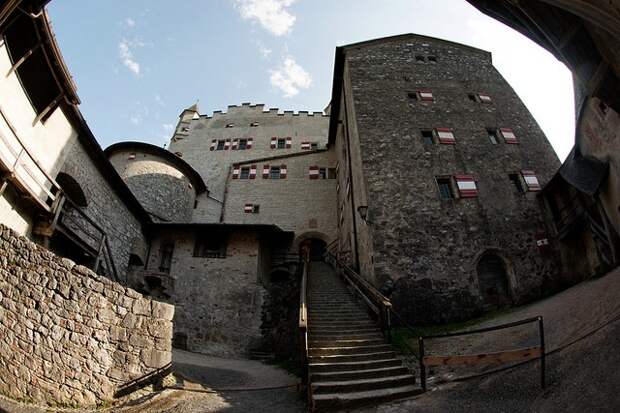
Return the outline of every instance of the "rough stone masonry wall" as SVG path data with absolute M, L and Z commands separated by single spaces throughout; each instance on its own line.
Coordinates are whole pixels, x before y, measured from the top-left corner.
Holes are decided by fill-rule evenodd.
M 537 234 L 545 229 L 534 193 L 518 193 L 507 175 L 526 169 L 534 170 L 543 186 L 553 175 L 560 163 L 540 128 L 518 97 L 493 66 L 488 53 L 452 43 L 420 36 L 396 40 L 386 41 L 347 50 L 347 65 L 352 94 L 361 150 L 361 165 L 353 167 L 363 171 L 367 192 L 373 244 L 375 273 L 379 283 L 388 278 L 396 281 L 394 300 L 409 317 L 417 321 L 435 322 L 471 316 L 480 307 L 476 262 L 482 252 L 489 250 L 496 251 L 507 263 L 511 298 L 521 303 L 539 295 L 545 279 L 555 276 L 554 263 L 539 253 L 536 243 Z M 473 174 L 478 181 L 479 197 L 441 201 L 435 181 L 435 176 L 452 176 L 458 174 Z M 419 130 L 439 127 L 453 128 L 457 145 L 424 144 Z M 491 143 L 484 128 L 513 128 L 520 144 Z M 408 92 L 431 89 L 436 101 L 424 102 L 409 98 Z M 468 100 L 468 93 L 488 93 L 493 101 L 490 105 Z M 437 62 L 416 62 L 416 56 L 436 56 Z
M 76 405 L 91 406 L 111 399 L 118 386 L 166 365 L 171 361 L 171 347 L 173 306 L 148 299 L 132 290 L 97 275 L 85 267 L 76 265 L 72 261 L 55 255 L 0 224 L 0 393 L 16 399 L 56 405 Z

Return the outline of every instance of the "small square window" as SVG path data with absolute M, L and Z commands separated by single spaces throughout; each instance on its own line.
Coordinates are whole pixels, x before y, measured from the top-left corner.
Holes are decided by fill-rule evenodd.
M 477 103 L 478 101 L 478 99 L 476 95 L 472 93 L 471 93 L 467 95 L 469 100 Z
M 417 92 L 418 98 L 421 101 L 434 101 L 434 97 L 432 91 L 428 90 L 421 90 Z
M 437 57 L 432 55 L 429 55 L 427 58 L 429 62 L 434 63 L 438 62 L 437 61 Z
M 225 140 L 218 140 L 217 142 L 217 146 L 216 150 L 224 150 L 225 148 Z
M 194 251 L 194 257 L 219 258 L 226 258 L 227 239 L 225 234 L 210 233 L 207 235 L 197 235 Z
M 259 213 L 260 207 L 260 205 L 254 204 L 253 206 L 252 213 Z
M 244 207 L 244 212 L 247 213 L 255 213 L 253 214 L 259 213 L 260 207 L 258 204 L 246 204 Z
M 432 130 L 423 130 L 421 131 L 422 139 L 424 144 L 432 144 L 434 143 L 434 139 L 433 132 Z
M 311 150 L 315 150 L 318 149 L 318 143 L 314 142 L 310 144 Z
M 238 149 L 241 150 L 245 150 L 247 147 L 247 139 L 239 139 L 238 144 Z
M 425 57 L 421 55 L 417 55 L 415 56 L 416 62 L 423 62 L 425 61 Z
M 410 99 L 417 100 L 418 100 L 418 96 L 416 92 L 408 92 L 407 95 Z
M 329 168 L 328 171 L 328 179 L 336 179 L 337 177 L 337 169 L 335 168 Z
M 452 190 L 452 187 L 450 178 L 436 178 L 436 180 L 441 199 L 453 199 L 454 197 Z
M 228 125 L 227 123 L 225 127 L 228 128 L 232 128 L 236 125 L 233 123 L 229 123 Z
M 270 169 L 269 178 L 272 179 L 280 179 L 280 167 L 271 167 Z
M 326 168 L 319 168 L 319 179 L 327 179 L 327 172 Z
M 509 174 L 508 177 L 511 182 L 516 189 L 518 193 L 524 193 L 525 191 L 523 185 L 521 181 L 521 178 L 519 174 Z
M 497 145 L 499 142 L 497 129 L 487 128 L 487 133 L 489 140 L 492 144 Z
M 284 149 L 286 146 L 286 139 L 282 138 L 279 138 L 277 141 L 277 148 L 280 149 Z
M 250 127 L 258 127 L 259 125 L 259 123 L 257 122 L 252 122 L 250 125 Z
M 186 133 L 189 132 L 190 128 L 188 127 L 181 127 L 181 131 Z
M 249 179 L 250 173 L 250 168 L 248 167 L 242 167 L 240 171 L 240 179 Z

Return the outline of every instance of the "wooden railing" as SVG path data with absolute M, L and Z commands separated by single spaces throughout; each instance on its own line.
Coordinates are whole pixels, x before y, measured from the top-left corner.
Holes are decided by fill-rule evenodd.
M 418 337 L 419 350 L 418 351 L 418 356 L 420 364 L 420 379 L 422 388 L 425 392 L 427 388 L 427 375 L 426 368 L 433 366 L 456 365 L 503 364 L 511 362 L 523 362 L 539 358 L 541 367 L 541 387 L 545 389 L 545 343 L 543 317 L 539 316 L 515 322 L 480 329 L 444 334 Z M 479 334 L 512 328 L 531 323 L 538 323 L 539 345 L 532 347 L 515 349 L 499 352 L 479 354 L 455 355 L 425 355 L 425 340 L 455 337 L 475 334 Z
M 377 316 L 383 332 L 387 339 L 391 342 L 391 321 L 392 305 L 390 300 L 386 297 L 373 285 L 357 273 L 347 265 L 339 260 L 332 252 L 326 252 L 326 261 L 332 265 L 337 269 L 343 278 L 353 289 L 357 294 Z
M 3 171 L 2 181 L 10 181 L 14 183 L 21 192 L 25 194 L 47 212 L 53 213 L 56 209 L 58 205 L 60 191 L 60 187 L 22 141 L 18 135 L 16 130 L 8 118 L 5 114 L 4 110 L 0 106 L 0 116 L 10 131 L 12 136 L 6 136 L 0 131 L 0 171 Z
M 299 325 L 301 345 L 301 356 L 304 372 L 302 379 L 307 381 L 308 363 L 308 311 L 307 300 L 308 278 L 307 271 L 308 273 L 308 262 L 304 261 L 302 264 L 302 275 L 300 289 L 299 314 Z

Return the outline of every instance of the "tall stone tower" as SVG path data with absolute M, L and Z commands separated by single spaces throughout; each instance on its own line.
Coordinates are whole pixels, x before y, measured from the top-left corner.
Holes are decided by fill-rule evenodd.
M 336 54 L 329 141 L 335 145 L 339 163 L 339 251 L 366 277 L 387 288 L 393 287 L 392 301 L 410 320 L 418 322 L 438 322 L 470 317 L 483 310 L 526 301 L 540 295 L 546 281 L 556 277 L 553 262 L 546 248 L 546 236 L 536 193 L 552 176 L 561 163 L 538 125 L 511 87 L 493 66 L 490 53 L 463 45 L 428 37 L 409 34 L 338 47 Z

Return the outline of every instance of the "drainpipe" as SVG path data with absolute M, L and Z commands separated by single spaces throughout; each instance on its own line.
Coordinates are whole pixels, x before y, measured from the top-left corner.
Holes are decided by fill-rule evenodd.
M 348 160 L 349 180 L 351 195 L 351 201 L 352 219 L 354 240 L 355 260 L 355 267 L 357 272 L 360 272 L 358 239 L 356 213 L 352 166 L 351 148 L 348 124 L 347 102 L 345 90 L 344 76 L 343 78 L 343 89 L 342 87 L 344 98 L 344 125 L 347 147 Z

